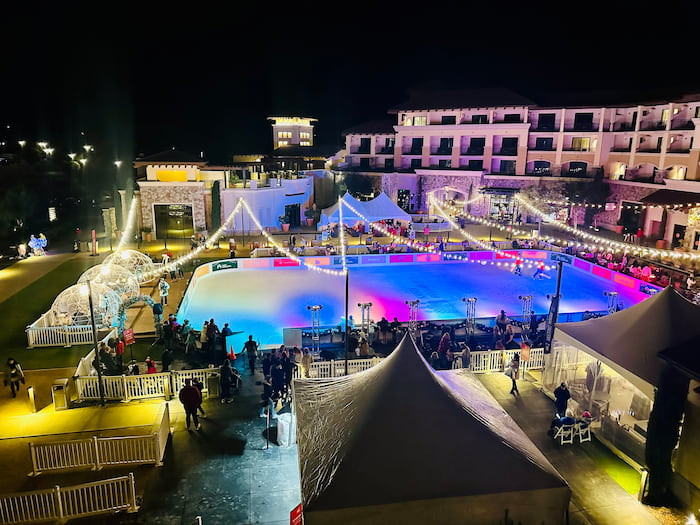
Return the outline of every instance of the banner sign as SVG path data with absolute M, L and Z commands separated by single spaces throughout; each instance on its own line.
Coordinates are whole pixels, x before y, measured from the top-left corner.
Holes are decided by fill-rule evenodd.
M 552 252 L 550 259 L 556 261 L 560 261 L 568 264 L 572 264 L 573 260 L 572 256 L 556 252 Z
M 135 343 L 135 339 L 134 332 L 133 328 L 128 328 L 123 331 L 124 344 L 128 345 L 133 344 Z
M 298 504 L 290 513 L 290 525 L 301 525 L 302 523 L 303 512 L 302 509 L 302 504 Z
M 212 264 L 212 271 L 216 271 L 230 269 L 238 269 L 238 262 L 234 260 L 226 260 L 222 261 L 216 262 Z
M 555 295 L 552 299 L 546 322 L 545 335 L 544 354 L 550 354 L 551 350 L 555 325 L 558 316 L 559 302 L 559 297 Z

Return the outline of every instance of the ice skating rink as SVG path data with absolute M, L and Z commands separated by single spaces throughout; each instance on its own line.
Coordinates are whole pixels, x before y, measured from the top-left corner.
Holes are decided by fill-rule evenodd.
M 550 278 L 536 280 L 531 277 L 535 269 L 525 268 L 520 277 L 501 266 L 464 262 L 414 263 L 351 267 L 349 277 L 349 311 L 358 325 L 361 317 L 357 303 L 372 302 L 371 318 L 378 321 L 384 315 L 390 322 L 394 316 L 400 321 L 408 321 L 407 300 L 419 299 L 418 318 L 426 320 L 460 319 L 465 317 L 464 297 L 477 297 L 476 317 L 495 317 L 502 308 L 512 316 L 521 315 L 520 295 L 533 295 L 533 308 L 538 315 L 546 315 L 550 302 L 546 294 L 554 294 L 556 286 L 556 269 L 547 272 Z M 302 268 L 251 270 L 224 270 L 205 274 L 188 288 L 178 320 L 188 319 L 198 330 L 204 321 L 213 318 L 220 329 L 226 321 L 234 331 L 243 331 L 240 337 L 251 335 L 262 344 L 281 344 L 283 327 L 307 327 L 311 325 L 311 316 L 307 306 L 322 305 L 321 326 L 339 325 L 344 314 L 345 280 L 343 276 L 332 276 Z M 615 291 L 626 308 L 649 297 L 644 294 L 564 264 L 560 313 L 606 310 L 608 301 L 604 291 Z

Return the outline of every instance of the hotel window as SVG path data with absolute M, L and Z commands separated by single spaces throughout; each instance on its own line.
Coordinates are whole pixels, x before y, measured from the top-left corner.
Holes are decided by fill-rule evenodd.
M 586 137 L 573 137 L 572 140 L 572 150 L 577 151 L 590 151 L 590 138 Z
M 508 123 L 520 123 L 522 118 L 520 114 L 505 114 L 503 120 L 503 122 Z
M 471 120 L 473 124 L 487 124 L 488 122 L 488 115 L 472 115 L 472 119 Z
M 310 141 L 302 141 L 304 140 L 300 141 L 300 146 L 311 146 L 311 145 Z
M 413 120 L 413 125 L 416 126 L 423 126 L 427 125 L 427 116 L 415 116 Z
M 451 160 L 447 159 L 440 159 L 438 162 L 438 167 L 443 168 L 451 168 Z
M 421 166 L 421 159 L 411 159 L 411 165 L 410 163 L 411 168 L 420 168 Z
M 467 170 L 479 171 L 483 170 L 483 160 L 475 160 L 473 159 L 468 161 Z
M 385 162 L 384 167 L 387 168 L 393 168 L 394 166 L 394 159 L 385 159 Z
M 278 146 L 283 147 L 281 146 L 286 146 L 290 143 L 286 140 L 282 140 L 278 142 Z
M 311 134 L 308 132 L 300 132 L 300 139 L 307 139 L 307 140 L 311 138 Z M 290 136 L 291 138 L 291 135 Z
M 292 133 L 289 131 L 281 131 L 279 132 L 278 133 L 278 138 L 283 138 L 281 139 L 288 138 L 292 138 Z
M 700 118 L 700 106 L 699 106 L 695 108 L 695 112 L 694 114 L 695 118 Z
M 451 125 L 456 124 L 456 116 L 442 116 L 441 119 L 441 124 L 446 125 Z

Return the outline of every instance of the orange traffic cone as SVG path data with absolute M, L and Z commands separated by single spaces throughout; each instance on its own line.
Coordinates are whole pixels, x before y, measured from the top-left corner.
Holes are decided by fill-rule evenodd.
M 231 361 L 236 360 L 236 355 L 232 345 L 230 347 L 230 359 Z

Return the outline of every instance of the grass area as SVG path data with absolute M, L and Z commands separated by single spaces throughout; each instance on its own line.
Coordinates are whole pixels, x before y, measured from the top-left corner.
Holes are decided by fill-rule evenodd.
M 641 474 L 633 468 L 625 463 L 606 447 L 594 438 L 590 443 L 591 447 L 583 447 L 587 454 L 612 478 L 628 493 L 634 495 L 638 493 L 641 482 Z
M 33 322 L 49 309 L 55 298 L 62 290 L 76 283 L 80 275 L 96 262 L 82 258 L 76 258 L 65 262 L 0 304 L 0 319 L 2 319 L 2 330 L 0 330 L 0 357 L 2 364 L 11 356 L 18 360 L 25 369 L 31 369 L 75 366 L 80 358 L 89 350 L 89 346 L 79 346 L 68 348 L 58 347 L 27 349 L 26 326 Z

